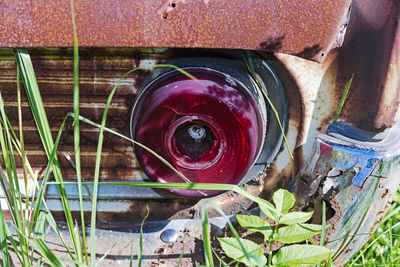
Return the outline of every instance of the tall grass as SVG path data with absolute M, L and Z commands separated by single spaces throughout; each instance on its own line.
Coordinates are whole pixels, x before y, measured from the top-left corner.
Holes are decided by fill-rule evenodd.
M 399 188 L 389 208 L 388 212 L 383 219 L 381 223 L 370 239 L 359 252 L 356 253 L 349 262 L 349 266 L 400 266 L 400 188 Z
M 74 63 L 73 67 L 74 73 L 73 107 L 75 116 L 74 121 L 74 144 L 75 164 L 76 174 L 78 185 L 79 202 L 80 210 L 80 214 L 82 233 L 82 242 L 84 254 L 85 259 L 83 260 L 82 252 L 78 254 L 80 262 L 84 262 L 88 265 L 88 256 L 86 243 L 85 222 L 84 212 L 83 208 L 82 185 L 81 161 L 80 146 L 80 137 L 79 112 L 80 95 L 79 88 L 79 60 L 78 41 L 75 20 L 74 8 L 74 4 L 72 0 L 71 1 L 71 11 L 73 28 L 74 44 Z M 79 231 L 76 233 L 79 234 Z
M 96 266 L 95 245 L 97 189 L 99 184 L 99 172 L 101 159 L 103 138 L 104 131 L 108 131 L 131 141 L 132 143 L 140 146 L 159 158 L 161 162 L 170 167 L 181 176 L 182 180 L 187 183 L 168 184 L 150 183 L 129 183 L 129 186 L 135 186 L 157 188 L 177 188 L 197 190 L 232 190 L 245 196 L 262 205 L 264 204 L 261 200 L 253 196 L 240 187 L 234 185 L 214 184 L 192 184 L 167 161 L 148 148 L 137 142 L 125 136 L 123 136 L 105 127 L 108 109 L 111 103 L 114 94 L 121 81 L 133 72 L 142 68 L 134 68 L 123 75 L 114 87 L 107 101 L 106 107 L 103 114 L 101 125 L 79 116 L 79 102 L 78 57 L 77 49 L 74 49 L 74 113 L 66 116 L 61 126 L 55 144 L 52 138 L 50 129 L 31 61 L 27 50 L 23 49 L 16 49 L 15 54 L 24 84 L 25 89 L 44 148 L 49 160 L 44 179 L 40 188 L 33 215 L 33 219 L 38 218 L 40 214 L 40 206 L 43 201 L 44 189 L 47 185 L 53 182 L 47 182 L 52 169 L 56 182 L 53 183 L 58 185 L 68 228 L 73 245 L 73 251 L 69 251 L 66 245 L 65 246 L 69 253 L 72 261 L 78 265 L 87 265 L 88 257 L 85 251 L 86 247 L 84 233 L 85 229 L 84 224 L 83 209 L 81 205 L 82 240 L 76 226 L 73 222 L 71 213 L 65 189 L 65 185 L 71 182 L 64 182 L 58 162 L 56 151 L 63 128 L 68 117 L 73 117 L 74 121 L 74 145 L 75 151 L 79 156 L 79 120 L 100 128 L 98 147 L 96 157 L 96 162 L 95 169 L 91 224 L 90 228 L 91 236 L 91 266 Z M 45 255 L 48 261 L 54 261 L 54 255 L 45 253 L 49 251 L 44 247 L 45 243 L 38 241 L 36 248 L 40 254 Z M 78 186 L 88 183 L 82 183 L 78 158 L 76 158 L 77 180 Z M 154 66 L 160 68 L 175 68 L 191 78 L 192 76 L 183 70 L 171 65 L 161 65 Z M 15 161 L 12 161 L 8 169 L 10 173 L 14 170 L 14 180 L 17 180 Z M 18 184 L 13 183 L 9 188 L 15 188 L 19 192 Z M 9 201 L 9 203 L 22 203 L 21 196 L 18 201 Z M 79 194 L 80 201 L 82 201 L 82 193 L 80 189 Z M 114 183 L 114 185 L 120 185 L 125 183 Z M 10 196 L 19 195 L 14 192 Z M 20 255 L 28 255 L 25 252 Z M 112 186 L 113 183 L 106 183 Z M 13 210 L 20 210 L 18 207 Z M 17 218 L 20 213 L 16 213 Z M 4 145 L 4 149 L 8 148 Z M 55 229 L 57 225 L 53 225 Z

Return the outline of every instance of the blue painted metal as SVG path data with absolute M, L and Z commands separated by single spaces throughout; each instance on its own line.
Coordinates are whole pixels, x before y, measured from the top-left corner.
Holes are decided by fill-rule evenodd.
M 314 144 L 314 153 L 300 171 L 295 182 L 295 188 L 297 197 L 304 206 L 313 203 L 316 210 L 320 204 L 317 199 L 321 198 L 330 203 L 334 213 L 328 221 L 330 227 L 327 231 L 327 246 L 336 251 L 333 257 L 336 263 L 345 263 L 366 241 L 379 224 L 387 210 L 388 206 L 400 183 L 400 123 L 383 132 L 376 133 L 360 130 L 343 122 L 339 122 L 328 126 L 327 135 L 322 134 L 317 137 Z

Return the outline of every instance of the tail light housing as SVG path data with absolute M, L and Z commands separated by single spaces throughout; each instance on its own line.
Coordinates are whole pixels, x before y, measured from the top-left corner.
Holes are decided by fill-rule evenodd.
M 179 67 L 194 76 L 196 80 L 187 76 L 179 70 L 158 69 L 151 74 L 138 96 L 131 120 L 131 130 L 132 138 L 151 149 L 170 163 L 189 180 L 194 183 L 218 183 L 239 184 L 244 181 L 249 171 L 255 164 L 259 158 L 265 144 L 270 115 L 262 94 L 256 83 L 247 71 L 243 63 L 236 60 L 197 58 L 181 58 L 167 62 Z M 136 147 L 136 156 L 142 168 L 149 178 L 158 182 L 184 182 L 182 178 L 152 154 L 140 147 Z M 211 196 L 221 193 L 217 191 L 204 191 L 168 189 L 172 193 L 186 197 L 200 197 Z M 261 78 L 261 83 L 265 85 Z

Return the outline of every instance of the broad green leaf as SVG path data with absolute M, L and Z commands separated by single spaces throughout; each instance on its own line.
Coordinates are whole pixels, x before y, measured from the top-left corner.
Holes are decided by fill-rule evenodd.
M 274 257 L 273 256 L 272 262 L 274 265 L 283 266 L 290 266 L 311 265 L 320 262 L 328 258 L 333 251 L 324 247 L 313 245 L 292 245 L 290 246 L 282 247 Z
M 270 237 L 271 233 L 272 235 L 272 230 L 270 225 L 268 222 L 257 216 L 251 215 L 236 215 L 239 224 L 243 227 L 250 231 L 262 233 L 264 236 L 264 240 L 265 240 Z
M 260 266 L 260 264 L 264 267 L 268 259 L 264 255 L 263 251 L 257 244 L 252 241 L 244 239 L 239 239 L 246 251 L 250 257 L 249 259 L 246 258 L 240 245 L 236 238 L 218 238 L 222 248 L 226 255 L 248 266 Z
M 296 224 L 288 226 L 279 228 L 276 235 L 276 239 L 274 240 L 281 242 L 289 244 L 294 243 L 298 243 L 303 241 L 321 232 L 322 227 L 321 225 L 309 224 Z
M 261 201 L 259 203 L 258 201 L 259 207 L 264 214 L 269 218 L 275 220 L 273 221 L 277 221 L 277 212 L 274 206 L 268 201 L 262 199 L 258 199 Z
M 295 202 L 295 198 L 293 194 L 288 191 L 283 189 L 278 189 L 273 195 L 273 200 L 275 204 L 278 215 L 281 214 L 285 214 L 294 206 Z
M 282 224 L 291 225 L 299 223 L 303 223 L 307 221 L 312 217 L 313 213 L 314 212 L 291 212 L 282 216 L 279 222 Z

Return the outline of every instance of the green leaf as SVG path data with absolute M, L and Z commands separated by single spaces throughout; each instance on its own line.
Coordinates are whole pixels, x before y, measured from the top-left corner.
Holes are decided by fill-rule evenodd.
M 238 241 L 236 238 L 218 238 L 222 248 L 226 255 L 248 266 L 260 266 L 260 264 L 265 265 L 268 259 L 264 255 L 263 251 L 257 244 L 252 241 L 244 239 L 240 239 L 240 241 L 249 255 L 249 260 L 246 258 Z
M 295 202 L 295 198 L 293 194 L 288 191 L 283 189 L 278 189 L 273 195 L 273 200 L 275 204 L 277 213 L 280 214 L 285 214 L 294 206 Z
M 292 266 L 309 265 L 317 263 L 322 261 L 328 258 L 333 251 L 324 247 L 312 245 L 292 245 L 290 246 L 282 247 L 274 257 L 273 257 L 272 261 L 274 265 L 283 266 Z
M 269 218 L 275 220 L 273 221 L 277 221 L 277 212 L 273 204 L 272 204 L 268 201 L 262 199 L 258 199 L 260 200 L 259 203 L 258 201 L 259 207 L 264 214 Z
M 289 244 L 292 243 L 296 243 L 301 242 L 321 232 L 322 227 L 321 225 L 309 224 L 296 224 L 288 226 L 279 228 L 276 235 L 276 239 L 274 240 L 281 242 Z
M 250 231 L 262 233 L 264 236 L 264 240 L 265 240 L 270 237 L 271 233 L 272 235 L 272 230 L 270 225 L 268 222 L 257 216 L 251 215 L 236 215 L 239 224 L 243 227 Z
M 313 213 L 314 212 L 291 212 L 282 216 L 282 217 L 280 220 L 280 224 L 292 225 L 298 223 L 303 223 L 307 221 L 312 217 Z

